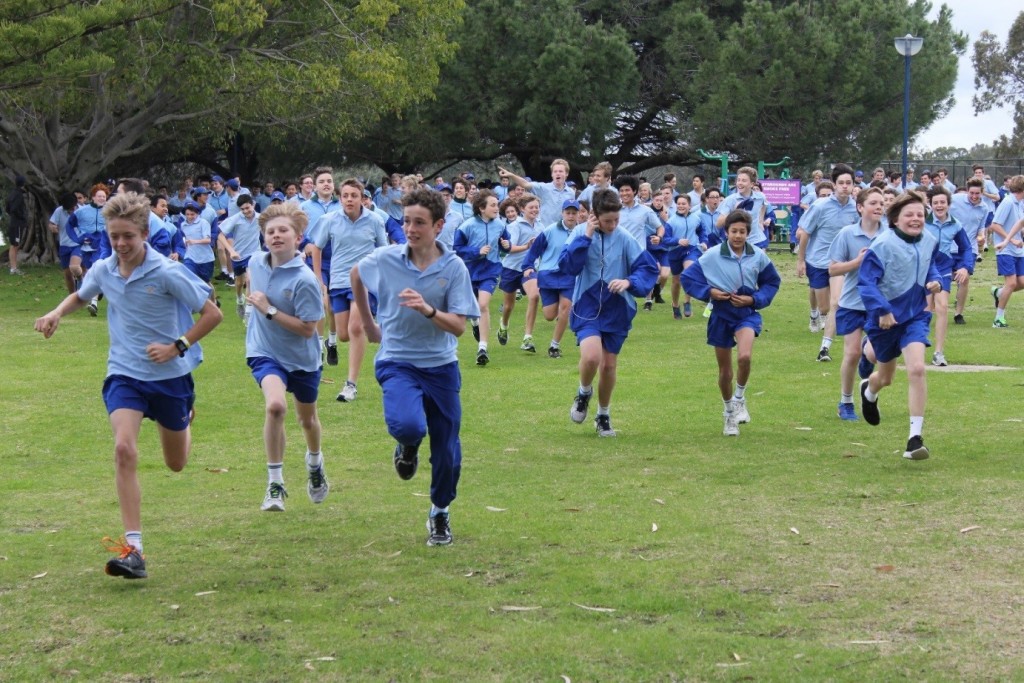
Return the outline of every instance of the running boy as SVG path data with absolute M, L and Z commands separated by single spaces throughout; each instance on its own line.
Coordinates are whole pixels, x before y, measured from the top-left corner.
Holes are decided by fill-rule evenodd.
M 616 435 L 610 421 L 610 402 L 616 379 L 617 358 L 625 341 L 637 311 L 635 296 L 645 296 L 653 287 L 659 274 L 659 267 L 645 247 L 626 231 L 617 229 L 622 205 L 613 190 L 598 190 L 593 193 L 592 213 L 586 224 L 577 226 L 570 235 L 559 259 L 559 270 L 576 277 L 570 324 L 580 348 L 579 376 L 580 386 L 570 411 L 570 419 L 577 424 L 585 421 L 593 391 L 592 382 L 599 373 L 598 406 L 595 427 L 600 437 L 612 437 Z
M 286 392 L 293 394 L 297 416 L 305 436 L 308 479 L 307 492 L 312 503 L 321 503 L 329 492 L 329 484 L 324 473 L 321 451 L 321 427 L 317 411 L 317 398 L 322 369 L 319 337 L 316 326 L 324 315 L 319 280 L 306 265 L 298 249 L 309 217 L 298 204 L 290 202 L 271 206 L 259 216 L 259 226 L 270 252 L 257 252 L 248 259 L 249 291 L 245 305 L 259 314 L 249 320 L 246 332 L 246 353 L 247 363 L 265 398 L 265 419 L 263 433 L 267 459 L 268 485 L 261 509 L 265 511 L 283 511 L 286 494 L 283 476 L 283 463 L 286 439 L 284 425 L 287 409 Z
M 765 252 L 748 241 L 753 217 L 746 210 L 734 210 L 726 216 L 724 222 L 726 242 L 706 252 L 680 275 L 683 287 L 695 298 L 713 303 L 707 330 L 707 343 L 714 347 L 719 371 L 719 386 L 724 406 L 724 436 L 739 436 L 738 424 L 751 422 L 745 399 L 745 390 L 750 376 L 753 342 L 762 330 L 762 318 L 758 311 L 770 305 L 781 284 L 779 275 Z M 732 347 L 737 347 L 735 393 L 733 387 Z
M 191 372 L 202 362 L 202 350 L 197 343 L 223 319 L 220 312 L 209 298 L 210 287 L 181 265 L 162 256 L 146 243 L 150 206 L 147 199 L 132 192 L 112 197 L 103 208 L 103 215 L 114 255 L 96 263 L 87 273 L 79 290 L 66 298 L 55 309 L 35 321 L 35 329 L 49 339 L 56 331 L 61 318 L 86 306 L 89 300 L 103 292 L 107 300 L 110 343 L 103 395 L 114 436 L 116 485 L 125 535 L 119 542 L 104 539 L 119 556 L 108 561 L 105 570 L 108 575 L 134 579 L 147 577 L 141 533 L 141 491 L 137 474 L 139 430 L 144 417 L 157 421 L 165 464 L 175 473 L 184 469 L 191 445 L 190 423 L 193 416 L 194 390 Z M 199 312 L 199 317 L 193 324 L 192 312 Z
M 925 227 L 925 205 L 921 194 L 910 192 L 899 196 L 889 209 L 889 230 L 875 240 L 864 255 L 859 272 L 858 290 L 867 311 L 865 329 L 878 362 L 877 369 L 860 384 L 862 415 L 869 425 L 879 425 L 878 393 L 892 382 L 899 356 L 903 355 L 909 384 L 908 401 L 910 416 L 910 434 L 903 457 L 915 460 L 927 459 L 929 452 L 923 441 L 922 433 L 927 394 L 924 357 L 931 315 L 925 307 L 927 292 L 936 293 L 941 290 L 941 277 L 935 263 L 939 242 Z
M 405 244 L 379 248 L 364 258 L 350 271 L 354 300 L 369 341 L 381 343 L 375 358 L 375 373 L 382 390 L 384 416 L 388 431 L 397 442 L 392 461 L 400 479 L 410 480 L 418 468 L 418 453 L 423 437 L 429 434 L 432 471 L 427 546 L 447 545 L 452 542 L 449 505 L 455 498 L 461 470 L 461 447 L 459 436 L 462 409 L 459 394 L 461 383 L 457 354 L 458 338 L 465 330 L 466 318 L 480 315 L 468 270 L 460 258 L 436 239 L 443 227 L 445 208 L 440 193 L 419 188 L 403 196 Z M 369 293 L 375 294 L 378 304 L 376 322 L 369 307 Z
M 555 327 L 547 353 L 550 358 L 561 358 L 560 344 L 568 323 L 575 278 L 571 275 L 564 273 L 558 269 L 558 260 L 571 231 L 576 227 L 581 206 L 577 201 L 569 199 L 563 202 L 561 220 L 546 227 L 537 235 L 524 259 L 523 277 L 529 277 L 535 272 L 538 285 L 544 318 L 548 321 L 555 320 Z

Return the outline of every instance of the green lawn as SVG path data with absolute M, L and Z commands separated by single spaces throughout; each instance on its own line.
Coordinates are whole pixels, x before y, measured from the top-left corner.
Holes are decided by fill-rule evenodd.
M 207 360 L 196 374 L 198 416 L 191 462 L 180 475 L 163 467 L 154 426 L 143 426 L 141 474 L 148 580 L 131 582 L 104 576 L 101 536 L 122 534 L 113 482 L 112 444 L 100 394 L 107 344 L 105 319 L 76 313 L 46 342 L 31 324 L 61 298 L 60 273 L 52 268 L 28 268 L 24 279 L 0 273 L 4 499 L 0 521 L 0 680 L 233 681 L 318 680 L 612 681 L 627 680 L 1003 680 L 1024 678 L 1024 610 L 1020 574 L 1023 527 L 1021 365 L 1024 298 L 1011 301 L 1007 330 L 994 330 L 988 286 L 996 281 L 991 257 L 979 267 L 965 326 L 951 326 L 946 356 L 952 364 L 1011 365 L 1014 371 L 930 372 L 925 436 L 933 457 L 920 463 L 901 459 L 908 423 L 905 375 L 882 394 L 879 427 L 837 420 L 839 341 L 831 365 L 814 362 L 818 344 L 806 327 L 806 284 L 797 280 L 791 255 L 773 255 L 785 282 L 756 345 L 748 401 L 753 420 L 736 439 L 723 437 L 713 351 L 706 344 L 702 317 L 674 322 L 666 304 L 638 316 L 620 362 L 612 416 L 618 439 L 597 439 L 592 424 L 573 425 L 567 415 L 578 381 L 571 333 L 560 361 L 545 357 L 552 324 L 538 324 L 536 357 L 517 350 L 524 306 L 516 310 L 509 347 L 492 342 L 490 366 L 477 368 L 471 334 L 462 339 L 464 464 L 459 499 L 452 505 L 453 547 L 425 547 L 429 466 L 408 483 L 395 476 L 370 357 L 365 362 L 356 403 L 335 403 L 345 365 L 327 370 L 321 403 L 326 469 L 333 491 L 320 507 L 306 498 L 300 431 L 291 417 L 285 476 L 290 493 L 285 514 L 260 513 L 266 478 L 262 441 L 262 398 L 245 365 L 242 324 L 226 306 L 225 322 L 203 343 Z

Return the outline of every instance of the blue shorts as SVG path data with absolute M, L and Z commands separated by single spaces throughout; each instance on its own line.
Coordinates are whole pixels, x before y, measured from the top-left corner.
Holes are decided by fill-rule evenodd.
M 144 381 L 122 375 L 110 375 L 105 379 L 102 392 L 104 401 L 109 414 L 119 409 L 129 409 L 143 413 L 144 417 L 155 420 L 160 426 L 172 431 L 182 431 L 188 428 L 190 423 L 189 415 L 193 407 L 195 398 L 193 380 L 190 373 L 179 377 L 166 380 Z
M 233 274 L 236 276 L 242 275 L 246 273 L 251 256 L 237 261 L 232 260 Z
M 492 277 L 481 280 L 473 280 L 472 284 L 474 295 L 478 295 L 480 291 L 483 291 L 492 294 L 497 287 L 498 282 L 497 278 Z
M 941 288 L 941 291 L 948 293 L 951 292 L 952 274 L 941 275 L 939 280 Z
M 914 342 L 923 343 L 926 347 L 931 346 L 928 340 L 929 327 L 932 314 L 925 310 L 906 323 L 899 324 L 887 330 L 882 330 L 875 325 L 870 329 L 865 330 L 871 343 L 878 361 L 882 363 L 890 361 L 900 356 L 903 348 Z
M 863 329 L 866 323 L 867 316 L 866 311 L 863 311 L 839 307 L 835 314 L 836 330 L 838 335 L 846 335 Z
M 279 377 L 285 385 L 286 391 L 293 394 L 298 402 L 306 404 L 316 403 L 321 376 L 322 368 L 312 371 L 289 371 L 282 367 L 275 359 L 267 357 L 247 357 L 247 363 L 257 384 L 261 386 L 263 379 L 269 375 L 273 375 Z
M 574 330 L 577 340 L 577 347 L 585 339 L 589 337 L 600 336 L 603 349 L 609 353 L 619 354 L 628 334 L 628 331 L 616 332 L 601 331 L 595 324 L 591 323 Z
M 571 301 L 574 289 L 571 287 L 562 289 L 544 288 L 539 289 L 542 307 L 545 307 L 556 304 L 563 298 L 567 299 Z
M 62 269 L 68 269 L 70 265 L 70 259 L 75 254 L 78 249 L 77 247 L 70 247 L 60 246 L 58 252 L 59 261 Z
M 330 289 L 330 271 L 328 267 L 327 269 L 321 268 L 321 282 L 324 283 L 328 290 Z
M 332 289 L 328 292 L 330 300 L 332 313 L 337 314 L 347 312 L 354 308 L 353 291 L 349 288 Z M 376 316 L 377 306 L 377 299 L 372 293 L 368 293 L 369 301 L 372 315 Z
M 996 261 L 998 275 L 1003 276 L 1024 276 L 1024 257 L 1020 257 L 1009 255 L 998 255 Z
M 654 258 L 659 267 L 669 267 L 669 251 L 649 251 L 650 255 Z
M 81 267 L 86 270 L 92 267 L 95 262 L 99 259 L 99 251 L 82 251 L 80 248 L 76 253 L 81 259 Z
M 499 288 L 506 293 L 513 293 L 521 289 L 524 280 L 522 271 L 506 268 L 502 268 L 502 272 L 500 278 Z
M 738 329 L 745 328 L 752 328 L 756 338 L 762 330 L 762 318 L 759 313 L 755 313 L 737 322 L 725 320 L 722 316 L 716 316 L 713 309 L 708 323 L 707 334 L 707 344 L 717 348 L 726 348 L 730 349 L 736 346 L 735 334 Z M 720 302 L 720 305 L 732 305 L 727 302 Z
M 806 266 L 806 274 L 808 279 L 809 287 L 813 289 L 828 289 L 830 282 L 830 276 L 827 268 L 818 268 L 808 263 Z
M 186 258 L 184 264 L 190 271 L 202 280 L 207 283 L 211 282 L 213 274 L 214 262 L 198 263 Z
M 755 246 L 763 250 L 767 248 L 770 244 L 770 240 L 766 238 L 762 241 L 754 244 L 754 246 Z

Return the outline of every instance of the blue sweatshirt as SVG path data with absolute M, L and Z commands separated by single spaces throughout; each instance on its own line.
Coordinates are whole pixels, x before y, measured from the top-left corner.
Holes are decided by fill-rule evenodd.
M 601 331 L 624 332 L 629 330 L 637 309 L 634 297 L 645 296 L 655 285 L 660 270 L 654 259 L 630 233 L 618 228 L 608 234 L 597 231 L 591 238 L 586 235 L 587 225 L 576 226 L 569 236 L 559 259 L 559 270 L 576 277 L 570 326 L 576 331 L 595 322 Z M 619 294 L 611 293 L 607 284 L 614 279 L 628 279 L 630 283 L 628 290 Z
M 932 213 L 926 223 L 927 230 L 939 241 L 939 251 L 936 257 L 936 267 L 941 274 L 948 275 L 961 268 L 966 268 L 969 274 L 973 274 L 975 261 L 973 250 L 969 239 L 960 222 L 950 214 L 945 221 L 938 221 Z M 953 249 L 954 243 L 958 251 L 954 254 Z
M 753 296 L 753 306 L 738 307 L 729 302 L 714 302 L 711 315 L 732 322 L 739 322 L 753 315 L 759 310 L 769 306 L 781 286 L 781 279 L 765 251 L 747 242 L 741 255 L 734 254 L 728 243 L 724 242 L 706 252 L 694 263 L 681 273 L 680 280 L 685 291 L 698 300 L 711 301 L 710 291 L 712 287 L 725 292 Z
M 499 276 L 501 271 L 500 239 L 510 240 L 510 236 L 505 227 L 504 221 L 498 218 L 486 223 L 480 216 L 474 216 L 459 225 L 454 237 L 454 251 L 465 262 L 472 281 L 476 282 Z M 491 249 L 486 256 L 480 255 L 480 249 L 489 244 Z
M 919 238 L 910 238 L 893 227 L 876 238 L 865 254 L 860 267 L 858 279 L 858 290 L 867 312 L 866 330 L 879 329 L 877 319 L 892 312 L 898 324 L 906 323 L 925 312 L 927 290 L 925 286 L 928 282 L 939 281 L 941 276 L 935 264 L 935 258 L 939 245 L 938 241 L 928 230 L 923 230 Z
M 565 289 L 573 287 L 575 283 L 575 276 L 562 272 L 559 268 L 559 259 L 565 244 L 572 232 L 561 220 L 548 226 L 537 235 L 530 249 L 526 253 L 523 263 L 524 272 L 528 267 L 535 267 L 537 271 L 538 287 L 546 289 Z

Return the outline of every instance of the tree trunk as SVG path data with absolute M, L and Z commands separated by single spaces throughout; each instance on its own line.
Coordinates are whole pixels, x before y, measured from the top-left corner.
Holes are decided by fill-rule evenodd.
M 19 251 L 19 262 L 38 264 L 57 262 L 58 244 L 57 236 L 50 232 L 48 225 L 50 216 L 55 205 L 42 193 L 31 188 L 26 194 L 26 203 L 29 214 L 29 219 L 27 229 Z

